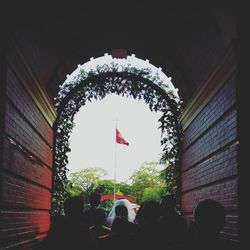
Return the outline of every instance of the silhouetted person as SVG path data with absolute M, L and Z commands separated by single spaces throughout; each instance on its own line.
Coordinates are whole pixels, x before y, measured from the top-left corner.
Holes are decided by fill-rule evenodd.
M 130 232 L 129 223 L 127 219 L 121 216 L 116 216 L 112 225 L 111 232 L 114 236 L 115 233 L 115 235 L 124 236 L 128 236 Z
M 125 217 L 121 216 L 116 216 L 112 224 L 111 232 L 109 236 L 99 238 L 99 249 L 106 250 L 125 249 L 123 250 L 133 249 L 134 244 L 132 240 L 133 239 L 130 233 L 130 223 Z
M 94 225 L 89 228 L 91 238 L 96 248 L 98 245 L 98 238 L 101 237 L 108 235 L 111 231 L 111 229 L 110 228 L 105 226 L 106 220 L 106 214 L 105 210 L 101 209 L 102 208 L 97 208 L 94 212 Z
M 115 208 L 115 212 L 116 216 L 120 216 L 126 218 L 128 221 L 128 212 L 127 208 L 123 205 L 117 205 Z
M 200 202 L 195 209 L 194 214 L 194 221 L 192 229 L 192 233 L 190 238 L 186 245 L 182 247 L 176 248 L 172 248 L 176 250 L 183 249 L 189 249 L 198 250 L 202 249 L 207 250 L 215 249 L 222 250 L 236 249 L 237 245 L 233 245 L 233 244 L 227 241 L 223 240 L 219 238 L 219 234 L 223 227 L 225 222 L 225 209 L 221 204 L 214 200 L 210 199 L 207 199 Z
M 140 213 L 140 220 L 138 225 L 138 229 L 136 235 L 136 248 L 139 249 L 154 249 L 158 247 L 159 237 L 159 222 L 158 222 L 160 215 L 160 207 L 158 202 L 154 201 L 146 201 L 143 205 L 143 206 Z
M 166 246 L 169 246 L 178 244 L 182 244 L 185 242 L 187 234 L 187 224 L 185 219 L 181 217 L 176 210 L 176 200 L 173 195 L 168 195 L 161 198 L 160 205 L 161 215 L 159 219 L 159 223 L 160 235 L 162 243 Z
M 229 246 L 225 244 L 224 240 L 219 239 L 219 234 L 223 227 L 225 222 L 225 210 L 223 206 L 215 200 L 208 199 L 200 202 L 197 206 L 194 213 L 194 219 L 195 219 L 194 223 L 195 231 L 196 235 L 194 236 L 193 243 L 194 247 L 198 248 L 203 247 L 203 249 L 227 249 Z
M 144 206 L 145 205 L 144 201 L 140 206 L 136 214 L 135 218 L 134 223 L 138 225 L 141 224 L 142 220 L 143 205 Z
M 95 210 L 99 207 L 101 199 L 101 195 L 100 194 L 96 192 L 92 192 L 89 197 L 89 199 L 90 207 L 88 208 L 84 211 L 85 223 L 86 223 L 88 227 L 90 227 L 94 225 L 94 216 Z
M 92 249 L 92 244 L 89 232 L 87 227 L 84 223 L 83 216 L 83 201 L 78 197 L 71 197 L 66 200 L 64 204 L 64 210 L 65 216 L 58 216 L 54 221 L 53 219 L 52 225 L 47 237 L 42 244 L 42 249 L 57 249 L 64 250 L 73 249 L 77 250 L 80 249 Z
M 134 221 L 136 214 L 130 201 L 126 199 L 119 199 L 115 201 L 113 206 L 111 210 L 108 215 L 107 223 L 109 227 L 112 227 L 113 220 L 115 219 L 116 215 L 116 211 L 115 211 L 117 206 L 121 205 L 126 207 L 127 209 L 127 220 L 130 222 L 134 222 Z
M 64 211 L 65 217 L 68 221 L 73 222 L 79 223 L 82 224 L 84 223 L 83 216 L 84 204 L 81 198 L 79 197 L 71 197 L 67 199 L 66 200 L 64 203 Z
M 161 198 L 159 205 L 160 203 L 160 212 L 161 216 L 169 216 L 169 215 L 174 213 L 175 215 L 176 211 L 176 200 L 173 195 L 166 195 L 162 197 Z
M 115 207 L 115 211 L 116 217 L 122 217 L 126 219 L 128 221 L 129 225 L 129 231 L 130 235 L 134 235 L 136 233 L 137 229 L 137 225 L 132 222 L 131 223 L 128 219 L 128 210 L 126 206 L 122 205 L 118 205 Z
M 158 202 L 156 201 L 146 201 L 143 206 L 141 213 L 141 222 L 140 226 L 157 224 L 158 226 L 158 220 L 160 216 L 160 207 Z

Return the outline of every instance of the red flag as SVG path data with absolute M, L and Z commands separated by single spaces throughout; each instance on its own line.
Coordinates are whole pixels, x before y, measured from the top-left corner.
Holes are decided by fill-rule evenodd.
M 119 130 L 117 128 L 116 131 L 116 142 L 120 144 L 124 144 L 128 146 L 129 144 L 122 136 Z

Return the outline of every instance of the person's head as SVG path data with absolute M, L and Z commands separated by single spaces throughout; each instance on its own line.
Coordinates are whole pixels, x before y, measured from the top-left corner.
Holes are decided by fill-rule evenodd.
M 121 216 L 127 219 L 128 217 L 128 211 L 127 207 L 126 207 L 123 205 L 117 205 L 115 208 L 115 215 L 117 216 Z
M 175 210 L 176 202 L 176 200 L 173 195 L 165 195 L 167 196 L 163 196 L 160 201 L 160 205 L 161 213 L 164 214 L 168 212 L 169 211 Z
M 94 213 L 94 224 L 97 225 L 104 225 L 106 221 L 106 213 L 104 209 L 98 208 L 97 208 Z
M 89 197 L 89 202 L 91 207 L 98 207 L 100 203 L 101 199 L 101 195 L 100 194 L 96 192 L 92 192 Z
M 223 206 L 221 204 L 214 200 L 210 199 L 207 199 L 200 202 L 195 209 L 194 213 L 195 223 L 198 233 L 198 234 L 202 235 L 207 236 L 217 237 L 219 233 L 223 227 L 225 222 L 225 210 Z
M 122 235 L 124 236 L 128 234 L 129 232 L 129 222 L 125 218 L 120 216 L 116 216 L 113 222 L 111 229 L 111 233 L 113 234 Z
M 108 218 L 109 225 L 110 224 L 112 224 L 114 219 L 116 216 L 116 212 L 115 210 L 117 206 L 124 206 L 127 210 L 127 220 L 130 222 L 134 222 L 134 221 L 136 214 L 133 208 L 131 202 L 126 199 L 119 199 L 115 201 L 114 205 L 109 213 Z M 118 208 L 118 210 L 121 209 L 125 209 L 123 208 Z
M 157 201 L 149 200 L 151 201 L 147 201 L 143 204 L 142 213 L 142 217 L 143 221 L 154 221 L 158 219 L 160 215 L 160 207 L 158 202 Z
M 72 217 L 76 217 L 81 216 L 83 212 L 84 206 L 83 200 L 79 197 L 78 196 L 76 197 L 71 197 L 65 200 L 64 205 L 64 212 L 66 216 Z

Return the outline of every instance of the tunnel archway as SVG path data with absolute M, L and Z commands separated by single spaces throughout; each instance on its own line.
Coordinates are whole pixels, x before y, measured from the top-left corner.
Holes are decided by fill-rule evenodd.
M 11 248 L 26 247 L 47 234 L 50 224 L 52 163 L 53 147 L 53 124 L 57 116 L 53 100 L 57 93 L 59 83 L 64 81 L 66 74 L 76 68 L 78 63 L 88 61 L 91 56 L 97 57 L 114 48 L 126 48 L 130 51 L 135 51 L 140 58 L 150 58 L 154 65 L 161 66 L 166 74 L 170 75 L 183 101 L 183 111 L 180 117 L 183 129 L 183 138 L 181 148 L 181 198 L 183 214 L 188 221 L 193 220 L 192 212 L 198 202 L 205 198 L 215 199 L 226 208 L 226 223 L 221 236 L 232 241 L 239 241 L 243 232 L 240 227 L 245 217 L 240 211 L 246 202 L 244 179 L 246 152 L 241 140 L 246 138 L 244 132 L 238 133 L 242 126 L 239 121 L 245 118 L 244 113 L 239 110 L 245 106 L 239 103 L 241 98 L 239 92 L 245 85 L 237 66 L 239 49 L 237 11 L 230 1 L 220 6 L 187 6 L 179 9 L 157 6 L 152 19 L 152 8 L 145 9 L 138 5 L 138 9 L 129 7 L 130 18 L 121 18 L 128 13 L 128 9 L 118 6 L 108 9 L 96 9 L 78 8 L 74 5 L 66 5 L 64 10 L 53 9 L 43 4 L 44 10 L 39 13 L 38 9 L 23 3 L 5 12 L 8 24 L 7 33 L 3 40 L 3 50 L 0 90 L 1 112 L 0 129 L 1 138 L 0 145 L 0 173 L 1 247 Z M 101 20 L 111 29 L 100 29 Z M 95 24 L 90 22 L 94 15 L 100 21 Z M 120 18 L 119 22 L 114 22 L 114 17 Z M 43 14 L 49 12 L 45 19 Z
M 96 66 L 96 70 L 92 68 L 88 71 L 83 70 L 85 65 L 79 65 L 77 69 L 72 73 L 62 85 L 57 98 L 57 109 L 58 115 L 54 127 L 56 133 L 54 147 L 54 172 L 53 211 L 60 212 L 62 208 L 62 203 L 64 199 L 64 185 L 67 181 L 66 173 L 67 153 L 70 149 L 68 140 L 74 124 L 74 115 L 79 111 L 80 107 L 85 105 L 87 101 L 91 101 L 91 99 L 102 99 L 108 94 L 129 95 L 136 99 L 143 99 L 148 104 L 151 111 L 161 111 L 162 115 L 160 119 L 162 136 L 161 143 L 163 146 L 163 155 L 162 160 L 169 163 L 168 170 L 166 176 L 166 180 L 172 188 L 174 194 L 180 199 L 180 181 L 178 165 L 179 164 L 180 144 L 182 131 L 179 117 L 181 110 L 181 103 L 176 91 L 174 94 L 174 89 L 169 87 L 163 73 L 159 74 L 159 69 L 155 72 L 152 65 L 150 70 L 150 64 L 139 59 L 135 60 L 134 56 L 124 59 L 111 58 L 111 56 L 106 55 L 102 58 L 96 59 L 99 63 L 101 59 L 105 60 Z M 143 64 L 143 66 L 133 65 L 136 60 Z

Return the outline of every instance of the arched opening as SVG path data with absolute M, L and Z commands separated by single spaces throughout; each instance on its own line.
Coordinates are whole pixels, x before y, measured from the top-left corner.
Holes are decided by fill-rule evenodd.
M 190 4 L 181 8 L 172 8 L 159 6 L 155 9 L 145 8 L 141 4 L 136 8 L 116 6 L 112 8 L 98 8 L 88 9 L 84 2 L 84 8 L 79 8 L 74 5 L 57 5 L 55 9 L 43 4 L 43 9 L 23 3 L 19 5 L 13 5 L 6 13 L 7 26 L 3 49 L 0 91 L 1 109 L 0 183 L 1 235 L 0 245 L 4 248 L 28 248 L 31 243 L 45 236 L 49 229 L 51 207 L 54 123 L 57 114 L 54 106 L 53 97 L 57 96 L 59 83 L 63 82 L 67 73 L 73 71 L 79 63 L 87 62 L 91 56 L 97 57 L 113 48 L 126 48 L 130 51 L 136 51 L 136 55 L 144 59 L 149 58 L 153 64 L 161 67 L 179 89 L 183 110 L 180 118 L 183 129 L 181 153 L 181 200 L 183 216 L 189 221 L 194 221 L 193 213 L 195 206 L 203 199 L 210 198 L 220 202 L 226 209 L 226 223 L 222 233 L 223 238 L 235 241 L 242 240 L 241 222 L 245 221 L 241 211 L 247 198 L 244 194 L 245 146 L 241 143 L 245 137 L 239 117 L 246 117 L 239 112 L 243 106 L 239 103 L 242 98 L 238 91 L 244 88 L 242 73 L 239 69 L 238 22 L 239 13 L 231 3 L 218 6 L 194 6 L 190 9 Z M 113 27 L 100 29 L 105 19 L 105 27 Z M 94 15 L 96 22 L 90 22 Z
M 159 120 L 162 134 L 161 144 L 163 145 L 163 152 L 161 160 L 168 163 L 168 171 L 166 171 L 166 179 L 170 184 L 172 191 L 179 200 L 179 193 L 180 191 L 179 180 L 180 182 L 178 164 L 179 164 L 180 144 L 182 129 L 178 118 L 181 111 L 181 103 L 176 92 L 164 80 L 164 75 L 161 71 L 148 63 L 133 56 L 123 59 L 112 58 L 111 56 L 106 55 L 103 57 L 96 59 L 96 65 L 88 71 L 85 71 L 86 65 L 79 65 L 77 69 L 73 72 L 61 86 L 57 99 L 57 106 L 58 116 L 54 126 L 55 133 L 54 154 L 54 179 L 53 202 L 53 213 L 60 213 L 65 194 L 65 185 L 67 182 L 67 178 L 66 174 L 67 170 L 66 166 L 68 161 L 67 154 L 69 150 L 69 137 L 74 125 L 74 116 L 79 110 L 83 106 L 92 99 L 97 99 L 102 100 L 106 95 L 113 94 L 124 96 L 131 96 L 135 99 L 144 100 L 149 107 L 151 111 L 160 111 L 162 114 Z M 133 64 L 137 60 L 141 65 Z

